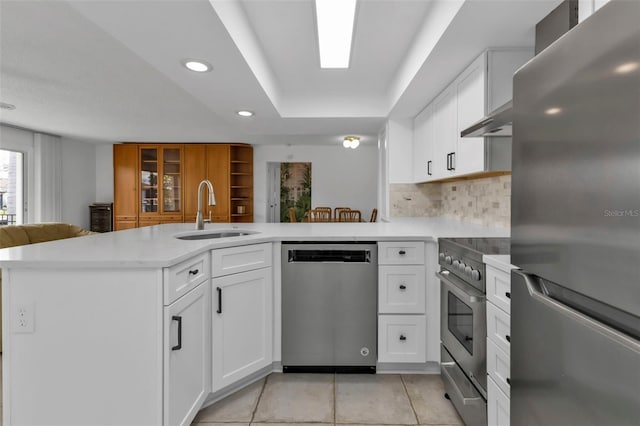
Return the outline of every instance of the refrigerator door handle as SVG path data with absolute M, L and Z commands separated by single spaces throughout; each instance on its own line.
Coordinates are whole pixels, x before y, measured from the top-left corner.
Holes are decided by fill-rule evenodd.
M 611 327 L 593 319 L 582 313 L 544 294 L 537 279 L 533 276 L 519 271 L 512 271 L 511 273 L 520 275 L 524 281 L 528 292 L 531 297 L 537 301 L 556 311 L 562 315 L 571 318 L 576 321 L 605 336 L 619 344 L 624 346 L 640 354 L 640 341 L 636 340 L 629 336 L 618 331 Z

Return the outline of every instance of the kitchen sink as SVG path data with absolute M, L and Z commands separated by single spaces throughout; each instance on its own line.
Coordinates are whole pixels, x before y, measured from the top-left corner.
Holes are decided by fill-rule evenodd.
M 174 237 L 178 239 L 185 240 L 196 240 L 213 239 L 235 237 L 250 235 L 258 233 L 257 231 L 239 230 L 232 229 L 232 230 L 203 231 L 201 231 L 192 233 L 175 235 Z

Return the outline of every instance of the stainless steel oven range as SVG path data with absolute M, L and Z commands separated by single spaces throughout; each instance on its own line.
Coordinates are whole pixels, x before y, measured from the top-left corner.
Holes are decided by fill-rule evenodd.
M 441 370 L 446 392 L 445 397 L 451 400 L 467 426 L 487 425 L 486 389 L 487 385 L 486 370 L 486 296 L 485 265 L 482 259 L 482 255 L 508 254 L 510 249 L 510 240 L 506 238 L 448 238 L 439 240 L 439 258 L 440 270 L 437 274 L 441 282 Z

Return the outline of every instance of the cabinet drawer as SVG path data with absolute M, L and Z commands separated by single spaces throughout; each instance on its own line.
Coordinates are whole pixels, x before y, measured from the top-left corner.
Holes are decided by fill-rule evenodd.
M 491 339 L 487 339 L 487 373 L 495 382 L 507 396 L 510 396 L 510 356 L 497 346 Z
M 487 337 L 491 340 L 501 349 L 506 353 L 510 355 L 510 316 L 500 309 L 491 303 L 487 303 Z
M 487 405 L 487 414 L 488 426 L 510 426 L 510 400 L 499 388 L 490 376 L 487 381 L 488 388 L 487 393 L 488 400 Z
M 379 266 L 379 313 L 388 313 L 425 314 L 425 266 Z
M 269 242 L 262 244 L 234 247 L 212 251 L 212 275 L 215 277 L 253 270 L 271 266 L 272 262 L 272 246 Z
M 510 314 L 510 295 L 511 290 L 510 281 L 511 275 L 508 273 L 486 264 L 486 291 L 488 300 L 509 314 Z
M 210 278 L 209 256 L 207 252 L 192 258 L 171 267 L 163 269 L 164 293 L 164 304 L 168 305 L 182 296 L 202 282 Z
M 420 241 L 414 242 L 378 242 L 378 261 L 380 265 L 391 264 L 407 264 L 422 265 L 425 263 L 424 248 L 424 242 Z
M 378 362 L 414 362 L 418 363 L 426 361 L 426 319 L 424 315 L 379 315 L 378 320 Z

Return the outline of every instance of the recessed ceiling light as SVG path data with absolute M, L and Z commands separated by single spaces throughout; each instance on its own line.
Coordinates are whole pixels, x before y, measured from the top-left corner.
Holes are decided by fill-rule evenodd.
M 3 102 L 0 102 L 0 109 L 13 110 L 17 109 L 16 108 L 15 105 Z
M 237 114 L 243 117 L 250 117 L 254 115 L 255 114 L 251 111 L 245 110 L 240 110 L 242 111 L 237 111 Z
M 356 0 L 315 0 L 316 15 L 321 68 L 348 68 L 349 64 L 354 24 L 356 4 Z
M 640 67 L 640 63 L 638 62 L 630 62 L 619 65 L 615 68 L 615 72 L 619 74 L 626 74 L 634 71 L 639 69 Z
M 185 67 L 192 71 L 201 73 L 210 71 L 214 68 L 208 63 L 200 60 L 188 59 L 182 62 Z
M 545 109 L 545 114 L 550 115 L 555 115 L 560 113 L 561 111 L 562 113 L 562 109 L 558 107 L 554 107 L 550 108 L 549 107 L 546 111 Z

